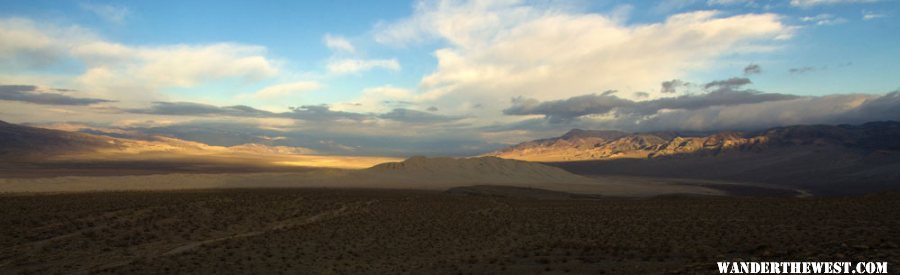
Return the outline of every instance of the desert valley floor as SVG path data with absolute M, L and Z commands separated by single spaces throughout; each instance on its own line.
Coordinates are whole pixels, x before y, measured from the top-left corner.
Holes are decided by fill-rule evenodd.
M 714 273 L 716 260 L 876 260 L 900 263 L 900 196 L 896 193 L 840 198 L 785 198 L 683 197 L 627 198 L 567 197 L 559 193 L 523 188 L 480 186 L 437 191 L 349 189 L 265 189 L 117 192 L 58 194 L 10 194 L 0 197 L 0 231 L 0 274 L 90 273 L 257 273 L 414 273 L 463 274 L 478 273 L 614 274 L 679 273 Z

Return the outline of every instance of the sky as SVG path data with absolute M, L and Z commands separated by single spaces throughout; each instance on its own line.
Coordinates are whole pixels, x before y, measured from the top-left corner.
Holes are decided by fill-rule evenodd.
M 262 143 L 310 148 L 325 154 L 406 156 L 411 155 L 475 155 L 527 140 L 557 136 L 572 128 L 636 131 L 686 131 L 753 130 L 796 124 L 861 123 L 876 120 L 900 120 L 900 0 L 731 0 L 589 1 L 585 0 L 407 1 L 136 1 L 0 1 L 0 121 L 98 132 L 127 131 L 171 136 L 216 145 Z

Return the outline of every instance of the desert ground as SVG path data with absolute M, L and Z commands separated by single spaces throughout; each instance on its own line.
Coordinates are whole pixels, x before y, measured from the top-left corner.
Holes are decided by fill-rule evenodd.
M 39 169 L 10 169 L 0 182 L 0 274 L 80 273 L 85 274 L 235 273 L 380 274 L 611 274 L 712 273 L 716 261 L 763 260 L 845 261 L 852 260 L 900 262 L 900 193 L 888 191 L 863 196 L 819 197 L 803 189 L 788 186 L 726 180 L 570 173 L 570 168 L 491 157 L 469 158 L 435 158 L 413 157 L 401 162 L 388 162 L 364 169 L 248 167 L 243 171 L 222 167 L 180 166 L 175 162 L 146 166 L 120 162 L 120 169 L 66 164 L 42 174 Z
M 346 273 L 479 274 L 601 274 L 714 273 L 717 260 L 875 260 L 900 263 L 900 196 L 896 193 L 840 198 L 802 198 L 665 197 L 641 198 L 563 197 L 556 193 L 481 186 L 447 192 L 379 189 L 249 189 L 78 193 L 64 194 L 7 194 L 0 197 L 0 274 L 88 273 L 93 274 L 151 273 L 273 273 L 342 274 Z
M 801 197 L 810 196 L 809 192 L 803 189 L 778 185 L 769 185 L 753 182 L 682 178 L 646 177 L 619 175 L 580 175 L 571 173 L 563 169 L 542 164 L 489 157 L 460 159 L 414 157 L 402 162 L 391 162 L 363 169 L 309 168 L 295 168 L 273 167 L 261 168 L 247 167 L 243 170 L 226 167 L 192 170 L 164 170 L 173 164 L 149 166 L 121 164 L 122 169 L 71 168 L 71 170 L 52 170 L 42 174 L 35 169 L 23 169 L 0 178 L 0 193 L 52 193 L 69 192 L 195 190 L 231 188 L 339 188 L 396 189 L 443 191 L 453 188 L 477 185 L 493 185 L 539 189 L 577 194 L 613 197 L 649 197 L 669 195 L 730 196 L 770 196 Z M 129 176 L 127 171 L 139 171 Z

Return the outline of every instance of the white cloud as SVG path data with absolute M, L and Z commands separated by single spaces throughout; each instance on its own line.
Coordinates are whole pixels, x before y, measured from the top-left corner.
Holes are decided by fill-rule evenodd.
M 86 69 L 71 80 L 66 86 L 92 92 L 94 96 L 122 101 L 133 100 L 149 100 L 158 99 L 160 90 L 172 87 L 192 87 L 215 80 L 232 79 L 248 82 L 253 82 L 272 77 L 280 72 L 276 62 L 266 56 L 266 49 L 259 46 L 223 43 L 200 45 L 186 45 L 134 46 L 106 41 L 89 31 L 76 27 L 60 27 L 49 25 L 39 25 L 28 19 L 0 19 L 0 41 L 5 41 L 0 47 L 0 65 L 8 69 L 25 71 L 36 65 L 48 65 L 70 60 L 82 63 Z
M 329 62 L 327 66 L 328 71 L 332 73 L 338 74 L 355 73 L 380 68 L 395 71 L 402 69 L 399 63 L 396 59 L 337 59 Z
M 351 53 L 355 52 L 355 49 L 351 42 L 344 37 L 332 35 L 331 34 L 327 34 L 323 37 L 323 41 L 327 47 L 333 50 L 338 51 L 343 51 Z
M 119 24 L 123 23 L 126 18 L 130 13 L 130 10 L 126 7 L 106 4 L 86 3 L 81 3 L 81 8 L 95 14 L 103 19 L 113 23 Z
M 267 99 L 276 98 L 292 95 L 299 93 L 311 91 L 319 89 L 323 86 L 319 83 L 314 81 L 296 81 L 298 82 L 282 83 L 266 87 L 250 95 L 255 98 Z
M 59 61 L 64 58 L 67 47 L 88 40 L 93 39 L 94 35 L 86 30 L 76 27 L 61 28 L 63 27 L 39 25 L 28 18 L 10 18 L 0 19 L 0 42 L 0 63 L 17 68 L 26 67 L 38 67 L 50 65 Z
M 817 25 L 824 26 L 835 25 L 842 24 L 847 22 L 847 20 L 830 14 L 818 14 L 820 15 L 803 17 L 802 16 L 801 21 L 806 22 L 813 23 Z
M 250 80 L 258 80 L 275 75 L 278 70 L 274 67 L 273 63 L 264 56 L 266 50 L 262 47 L 234 44 L 182 45 L 155 47 L 131 47 L 120 44 L 104 42 L 94 42 L 76 46 L 72 48 L 71 54 L 84 61 L 93 68 L 114 68 L 118 71 L 126 71 L 130 75 L 154 81 L 164 86 L 185 87 L 194 86 L 200 82 L 217 79 L 235 77 Z
M 474 44 L 480 41 L 487 42 L 492 35 L 502 30 L 511 28 L 529 17 L 533 17 L 537 9 L 519 4 L 519 0 L 471 1 L 461 4 L 462 1 L 444 0 L 446 1 L 418 1 L 412 16 L 395 22 L 389 23 L 382 22 L 376 25 L 374 37 L 377 42 L 385 44 L 401 46 L 405 44 L 436 38 L 441 38 L 456 44 Z M 558 11 L 556 9 L 546 11 L 549 12 Z
M 863 14 L 862 19 L 865 20 L 871 20 L 886 17 L 886 15 L 882 13 L 880 13 L 869 11 L 863 11 Z
M 810 7 L 822 5 L 847 4 L 852 3 L 870 3 L 879 1 L 877 0 L 791 0 L 790 3 L 792 6 L 803 7 L 805 8 Z
M 442 110 L 465 111 L 475 106 L 485 106 L 478 111 L 486 115 L 495 115 L 511 97 L 524 96 L 541 100 L 554 99 L 613 89 L 628 91 L 650 91 L 658 97 L 658 82 L 677 78 L 694 69 L 703 68 L 725 54 L 738 53 L 770 45 L 791 35 L 793 28 L 782 24 L 780 16 L 773 14 L 751 14 L 724 16 L 715 11 L 699 11 L 673 15 L 661 23 L 626 25 L 602 14 L 581 13 L 547 7 L 531 7 L 516 1 L 474 1 L 462 3 L 454 1 L 420 2 L 411 17 L 390 23 L 376 25 L 375 37 L 378 42 L 393 45 L 402 45 L 436 39 L 445 42 L 446 46 L 434 52 L 438 65 L 434 72 L 422 79 L 419 87 L 424 93 L 421 99 L 432 102 Z

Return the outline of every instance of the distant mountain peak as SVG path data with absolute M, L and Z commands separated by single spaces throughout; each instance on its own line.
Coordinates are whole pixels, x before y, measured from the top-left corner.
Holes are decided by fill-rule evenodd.
M 627 135 L 627 133 L 619 131 L 611 130 L 585 130 L 576 128 L 569 131 L 559 138 L 565 139 L 584 138 L 589 138 L 593 137 L 610 139 L 614 138 L 618 138 L 622 136 Z

